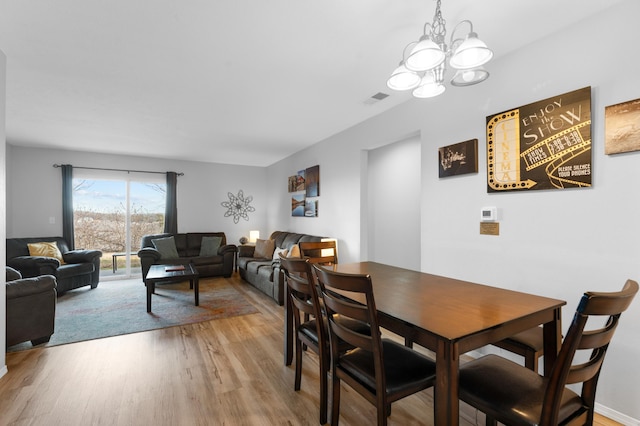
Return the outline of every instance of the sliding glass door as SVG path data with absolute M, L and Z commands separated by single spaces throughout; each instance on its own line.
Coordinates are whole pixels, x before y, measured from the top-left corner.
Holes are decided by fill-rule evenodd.
M 140 273 L 140 263 L 136 254 L 140 247 L 140 242 L 143 235 L 163 232 L 166 197 L 166 185 L 164 175 L 74 169 L 73 196 L 75 245 L 77 249 L 89 248 L 101 250 L 103 254 L 101 262 L 101 279 L 130 277 Z

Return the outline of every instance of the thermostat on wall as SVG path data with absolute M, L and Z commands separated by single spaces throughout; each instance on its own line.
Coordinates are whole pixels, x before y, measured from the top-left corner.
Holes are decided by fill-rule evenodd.
M 486 222 L 492 222 L 497 221 L 497 208 L 494 206 L 490 207 L 482 207 L 481 210 L 481 221 Z

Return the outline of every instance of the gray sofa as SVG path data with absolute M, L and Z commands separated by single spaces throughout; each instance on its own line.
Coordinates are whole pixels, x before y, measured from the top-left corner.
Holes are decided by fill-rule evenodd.
M 221 232 L 204 232 L 200 233 L 185 233 L 169 234 L 169 233 L 146 235 L 141 239 L 141 248 L 138 253 L 141 263 L 143 281 L 151 266 L 155 264 L 166 264 L 175 265 L 192 263 L 196 267 L 200 277 L 208 277 L 219 276 L 230 277 L 233 272 L 234 257 L 237 250 L 236 245 L 227 245 L 225 233 Z M 173 236 L 177 252 L 177 258 L 162 258 L 161 254 L 154 246 L 153 240 Z M 217 253 L 203 256 L 201 250 L 203 237 L 215 237 L 220 238 L 220 244 Z
M 278 250 L 285 249 L 289 249 L 294 245 L 304 241 L 321 241 L 324 237 L 281 231 L 274 231 L 269 238 L 275 241 L 275 249 L 276 257 L 267 259 L 254 257 L 255 245 L 244 245 L 238 246 L 238 257 L 237 264 L 240 275 L 244 280 L 272 298 L 280 305 L 284 305 L 284 275 L 280 268 L 280 264 L 277 255 Z

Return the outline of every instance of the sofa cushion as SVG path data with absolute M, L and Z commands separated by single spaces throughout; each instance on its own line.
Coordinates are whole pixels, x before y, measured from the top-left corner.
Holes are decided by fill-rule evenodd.
M 57 246 L 56 242 L 39 242 L 35 243 L 29 243 L 27 244 L 30 256 L 37 256 L 50 257 L 55 258 L 59 260 L 61 264 L 65 263 L 62 257 L 62 254 Z
M 257 274 L 259 269 L 263 268 L 264 267 L 271 269 L 272 264 L 271 260 L 265 261 L 256 260 L 247 263 L 247 272 L 249 272 L 253 274 Z
M 86 274 L 90 274 L 94 271 L 94 267 L 93 263 L 80 263 L 76 264 L 68 264 L 62 265 L 57 269 L 56 274 L 56 278 L 60 280 L 73 277 L 80 275 Z
M 299 241 L 303 236 L 303 234 L 295 233 L 289 233 L 284 239 L 279 247 L 285 248 L 289 248 L 298 243 Z
M 174 236 L 170 236 L 172 237 L 160 238 L 152 240 L 153 245 L 160 254 L 162 259 L 175 259 L 179 257 L 175 242 Z
M 222 241 L 222 237 L 211 237 L 203 236 L 201 244 L 200 253 L 199 255 L 204 257 L 209 256 L 216 256 Z
M 274 250 L 275 248 L 275 244 L 274 240 L 265 240 L 257 239 L 256 243 L 256 247 L 254 253 L 254 257 L 259 258 L 268 259 L 272 259 Z
M 194 257 L 190 258 L 190 262 L 194 264 L 196 267 L 198 266 L 218 264 L 223 264 L 224 262 L 224 257 L 222 256 L 216 255 L 214 256 L 202 256 Z

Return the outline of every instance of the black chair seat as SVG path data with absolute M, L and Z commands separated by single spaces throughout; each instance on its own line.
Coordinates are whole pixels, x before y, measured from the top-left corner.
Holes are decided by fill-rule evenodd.
M 494 355 L 488 355 L 467 363 L 461 368 L 459 378 L 461 399 L 485 413 L 498 418 L 510 425 L 539 425 L 548 379 L 507 359 Z M 559 423 L 576 413 L 586 410 L 579 395 L 565 387 L 559 414 Z M 500 377 L 500 380 L 487 380 L 488 377 Z
M 435 362 L 409 348 L 387 339 L 382 339 L 383 359 L 387 393 L 401 394 L 403 390 L 409 390 L 408 394 L 414 393 L 416 389 L 423 389 L 432 385 L 435 372 Z M 362 349 L 356 349 L 341 357 L 341 367 L 347 372 L 366 386 L 372 393 L 376 393 L 376 379 L 373 353 Z

